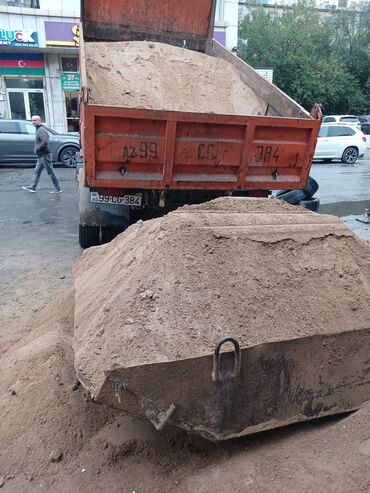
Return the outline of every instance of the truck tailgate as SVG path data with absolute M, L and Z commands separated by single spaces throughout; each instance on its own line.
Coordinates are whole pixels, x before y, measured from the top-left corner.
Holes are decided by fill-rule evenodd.
M 165 189 L 254 190 L 292 189 L 302 188 L 306 183 L 315 148 L 320 121 L 311 119 L 250 116 L 233 116 L 210 114 L 186 113 L 87 105 L 81 104 L 83 127 L 83 149 L 85 162 L 86 184 L 91 187 L 101 187 Z

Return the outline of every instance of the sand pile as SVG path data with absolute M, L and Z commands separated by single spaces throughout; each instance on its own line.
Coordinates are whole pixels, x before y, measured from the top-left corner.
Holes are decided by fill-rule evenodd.
M 284 340 L 316 334 L 332 333 L 369 327 L 370 319 L 369 291 L 370 269 L 367 244 L 357 239 L 336 217 L 318 215 L 282 202 L 263 199 L 221 198 L 202 205 L 184 207 L 162 218 L 134 225 L 108 245 L 87 250 L 75 265 L 76 308 L 75 313 L 75 343 L 76 366 L 90 391 L 96 395 L 105 378 L 105 371 L 115 367 L 127 367 L 155 362 L 170 361 L 212 354 L 219 338 L 229 335 L 236 337 L 242 347 L 278 340 Z
M 160 43 L 144 42 L 85 43 L 87 76 L 88 86 L 90 90 L 90 102 L 93 104 L 176 111 L 225 114 L 252 115 L 264 115 L 267 104 L 242 82 L 236 69 L 226 61 L 197 52 Z
M 27 471 L 32 475 L 50 466 L 53 457 L 61 459 L 60 454 L 69 460 L 75 457 L 82 445 L 115 412 L 101 406 L 93 406 L 84 398 L 81 389 L 76 387 L 76 378 L 73 366 L 73 355 L 71 340 L 73 334 L 74 292 L 69 290 L 59 296 L 36 315 L 25 317 L 18 324 L 27 327 L 27 335 L 9 349 L 0 361 L 0 412 L 1 462 L 4 469 L 14 474 Z
M 147 421 L 140 421 L 87 400 L 80 386 L 76 388 L 72 344 L 74 317 L 74 291 L 63 292 L 37 314 L 25 314 L 20 318 L 17 330 L 26 335 L 7 349 L 0 362 L 0 483 L 2 493 L 48 491 L 55 493 L 73 491 L 86 492 L 93 491 L 119 493 L 123 491 L 178 493 L 197 491 L 206 493 L 300 491 L 310 493 L 315 491 L 356 493 L 370 489 L 368 466 L 370 451 L 370 408 L 368 404 L 348 417 L 322 420 L 218 444 L 210 443 L 168 428 L 158 434 Z M 281 289 L 289 283 L 296 296 L 301 292 L 300 269 L 306 266 L 308 277 L 324 282 L 327 290 L 341 295 L 345 285 L 349 298 L 337 318 L 345 316 L 340 325 L 359 323 L 358 309 L 366 324 L 368 313 L 362 305 L 362 289 L 367 293 L 369 245 L 355 238 L 332 217 L 332 233 L 323 238 L 317 231 L 315 240 L 308 241 L 304 231 L 297 241 L 281 238 L 289 236 L 289 230 L 279 234 L 271 228 L 271 241 L 252 239 L 245 245 L 255 242 L 261 250 L 272 273 L 269 277 L 261 266 L 260 289 L 264 296 L 276 289 L 271 282 L 282 256 L 267 256 L 267 245 L 276 253 L 278 244 L 286 245 L 285 255 L 294 257 L 296 268 L 293 272 L 282 271 Z M 167 229 L 156 230 L 159 221 L 152 221 L 128 230 L 126 249 L 133 256 L 138 248 L 144 249 L 143 242 L 135 241 L 136 235 L 150 239 L 156 245 L 166 239 L 171 248 L 181 249 L 183 255 L 178 262 L 190 266 L 190 257 L 186 257 L 187 243 L 196 220 L 188 217 L 195 210 L 212 212 L 212 217 L 200 228 L 202 255 L 205 259 L 220 253 L 217 244 L 240 234 L 238 228 L 220 228 L 206 246 L 203 242 L 206 237 L 206 226 L 214 232 L 224 201 L 184 209 L 180 213 L 186 221 L 176 223 L 179 234 L 173 245 L 165 233 Z M 106 258 L 106 267 L 115 280 L 114 258 L 119 264 L 121 256 L 114 256 L 125 237 L 125 233 L 110 245 L 90 249 L 76 266 L 79 277 L 88 269 L 93 258 L 97 261 Z M 298 223 L 304 215 L 312 220 L 314 215 L 280 203 L 281 212 L 294 215 Z M 141 274 L 142 284 L 146 290 L 150 277 L 145 264 L 140 264 L 141 255 L 132 261 Z M 273 317 L 288 318 L 283 309 L 277 314 L 271 299 L 267 298 L 263 308 Z M 144 297 L 140 303 L 145 314 L 163 300 Z M 334 248 L 335 261 L 327 271 L 321 271 L 329 248 Z M 218 275 L 220 297 L 229 292 L 229 276 L 225 280 Z M 97 275 L 91 278 L 90 293 L 92 306 L 98 289 L 93 285 L 100 280 Z M 109 314 L 113 307 L 103 302 L 95 311 Z M 302 309 L 306 314 L 312 300 L 301 299 Z M 236 250 L 224 251 L 223 260 L 227 263 Z M 270 209 L 258 201 L 253 205 L 263 213 Z M 239 201 L 233 201 L 231 209 L 240 216 Z M 114 283 L 106 292 L 111 296 L 117 287 Z M 184 293 L 189 285 L 189 278 L 184 277 Z M 234 257 L 234 264 L 241 268 L 242 262 Z M 193 298 L 198 298 L 202 291 L 195 289 Z M 342 253 L 334 246 L 337 241 L 341 243 Z M 353 313 L 354 322 L 349 320 L 349 308 Z M 328 282 L 332 273 L 336 281 Z M 120 249 L 121 255 L 125 260 L 126 253 Z M 205 282 L 205 276 L 197 281 Z

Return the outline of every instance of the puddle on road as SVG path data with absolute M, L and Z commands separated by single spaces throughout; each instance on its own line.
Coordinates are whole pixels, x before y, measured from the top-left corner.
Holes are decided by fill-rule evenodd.
M 340 202 L 320 205 L 319 212 L 323 214 L 330 214 L 341 218 L 342 222 L 358 237 L 370 243 L 370 224 L 365 224 L 357 220 L 363 215 L 365 209 L 370 209 L 370 199 L 363 201 L 354 201 Z
M 352 215 L 362 215 L 365 209 L 370 208 L 370 199 L 363 201 L 348 201 L 332 203 L 324 204 L 320 204 L 319 212 L 323 214 L 329 214 L 341 217 Z

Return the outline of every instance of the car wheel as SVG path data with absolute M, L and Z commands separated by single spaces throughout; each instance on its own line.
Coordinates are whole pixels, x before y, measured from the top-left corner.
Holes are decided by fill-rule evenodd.
M 72 147 L 67 147 L 62 150 L 60 154 L 59 159 L 64 166 L 70 168 L 75 168 L 77 163 L 77 157 L 78 149 L 75 149 L 77 148 L 70 146 Z
M 291 190 L 281 194 L 277 196 L 278 199 L 286 202 L 292 205 L 297 205 L 300 201 L 305 199 L 306 197 L 307 199 L 307 195 L 303 190 L 297 189 L 299 190 Z
M 343 163 L 348 164 L 354 164 L 356 161 L 358 157 L 358 150 L 354 147 L 348 147 L 343 153 L 341 160 Z
M 319 185 L 315 179 L 309 176 L 305 186 L 303 190 L 305 190 L 304 191 L 308 197 L 312 197 L 318 190 L 319 189 Z
M 320 200 L 318 198 L 312 197 L 300 201 L 298 204 L 300 206 L 315 212 L 317 212 L 320 204 Z
M 81 247 L 84 248 L 88 248 L 92 246 L 95 246 L 99 244 L 100 236 L 100 228 L 97 226 L 93 226 L 81 225 L 80 223 L 79 228 L 79 242 Z

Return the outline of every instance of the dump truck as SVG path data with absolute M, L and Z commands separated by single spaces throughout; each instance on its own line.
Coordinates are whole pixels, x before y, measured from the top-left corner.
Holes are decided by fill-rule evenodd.
M 358 409 L 369 397 L 370 308 L 367 295 L 370 289 L 369 245 L 356 238 L 337 217 L 325 216 L 266 197 L 270 190 L 302 189 L 306 186 L 320 122 L 212 38 L 215 3 L 211 0 L 151 2 L 136 0 L 102 2 L 91 0 L 82 3 L 81 46 L 81 130 L 83 166 L 79 173 L 80 201 L 80 242 L 83 248 L 107 241 L 120 229 L 128 230 L 100 249 L 89 249 L 75 264 L 75 312 L 74 343 L 76 375 L 86 392 L 95 401 L 151 421 L 158 430 L 170 425 L 216 442 L 294 423 Z M 238 74 L 238 80 L 262 102 L 256 114 L 196 110 L 186 111 L 180 100 L 173 111 L 163 106 L 146 107 L 148 94 L 141 93 L 137 107 L 129 103 L 135 91 L 132 80 L 121 85 L 130 68 L 140 77 L 142 68 L 151 55 L 136 56 L 133 43 L 146 41 L 148 50 L 161 52 L 156 43 L 182 51 L 183 57 L 189 52 L 224 61 Z M 127 65 L 105 63 L 113 52 L 131 52 Z M 146 74 L 147 89 L 155 85 L 153 73 Z M 175 72 L 166 87 L 177 81 Z M 204 87 L 204 98 L 209 97 L 209 87 Z M 96 80 L 101 82 L 98 98 Z
M 259 75 L 248 65 L 213 39 L 215 0 L 193 0 L 183 3 L 173 0 L 166 2 L 149 3 L 143 0 L 134 2 L 113 0 L 106 5 L 96 0 L 82 1 L 80 35 L 81 100 L 80 104 L 82 165 L 79 175 L 79 242 L 85 248 L 109 241 L 118 233 L 137 220 L 160 216 L 184 204 L 197 204 L 223 195 L 246 196 L 266 196 L 273 189 L 286 190 L 303 188 L 307 181 L 318 134 L 320 122 L 312 118 L 307 111 L 272 84 Z M 114 66 L 110 71 L 101 66 L 89 48 L 95 43 L 108 44 L 107 55 L 121 42 L 132 42 L 145 40 L 193 51 L 223 60 L 237 72 L 243 85 L 263 102 L 261 114 L 219 114 L 212 112 L 164 111 L 163 109 L 128 106 L 118 100 L 117 104 L 110 103 L 109 94 L 131 92 L 135 88 L 112 85 L 112 76 L 119 71 L 124 81 L 125 66 Z M 106 85 L 106 91 L 99 99 L 95 98 L 93 82 L 100 78 Z M 92 71 L 94 63 L 98 70 Z

